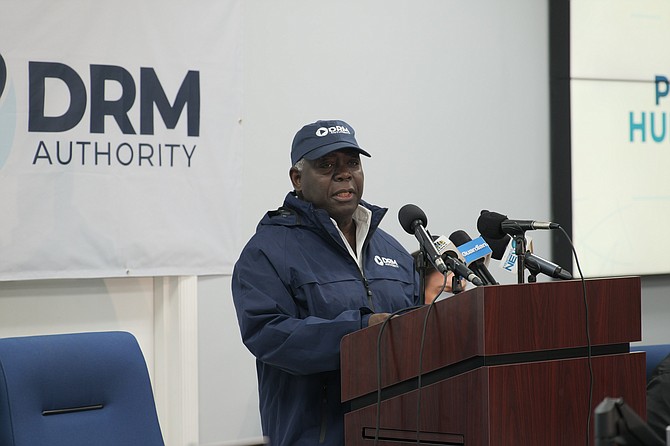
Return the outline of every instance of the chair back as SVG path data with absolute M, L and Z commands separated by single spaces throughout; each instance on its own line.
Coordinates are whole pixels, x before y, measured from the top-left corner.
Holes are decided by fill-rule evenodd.
M 97 332 L 70 334 L 21 337 L 0 339 L 0 446 L 164 446 L 148 372 L 143 355 L 134 336 L 125 332 Z

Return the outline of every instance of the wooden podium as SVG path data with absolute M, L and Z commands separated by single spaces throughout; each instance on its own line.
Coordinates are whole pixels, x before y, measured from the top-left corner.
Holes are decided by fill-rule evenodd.
M 641 340 L 641 310 L 640 277 L 587 280 L 588 323 L 591 343 L 591 362 L 588 361 L 586 314 L 582 282 L 577 280 L 558 282 L 478 287 L 436 303 L 428 316 L 421 376 L 419 440 L 417 444 L 417 391 L 421 337 L 428 306 L 411 311 L 389 321 L 381 336 L 381 375 L 377 371 L 378 339 L 381 325 L 369 327 L 344 337 L 341 344 L 342 400 L 352 405 L 345 417 L 345 446 L 374 445 L 379 407 L 379 446 L 424 445 L 522 445 L 584 445 L 593 440 L 593 416 L 587 433 L 588 416 L 605 396 L 622 397 L 631 408 L 646 420 L 645 377 L 645 353 L 629 353 L 629 343 Z M 590 369 L 593 377 L 592 399 L 589 407 Z M 377 403 L 379 381 L 381 390 L 381 404 Z

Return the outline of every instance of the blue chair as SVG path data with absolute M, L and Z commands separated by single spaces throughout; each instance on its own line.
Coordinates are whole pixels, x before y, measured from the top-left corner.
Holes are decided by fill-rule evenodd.
M 648 383 L 653 372 L 656 367 L 664 358 L 670 354 L 670 344 L 660 344 L 656 345 L 645 345 L 631 346 L 630 351 L 642 351 L 646 352 L 646 377 Z
M 0 339 L 0 446 L 164 446 L 145 360 L 134 336 L 124 332 L 99 332 L 72 334 L 20 337 Z

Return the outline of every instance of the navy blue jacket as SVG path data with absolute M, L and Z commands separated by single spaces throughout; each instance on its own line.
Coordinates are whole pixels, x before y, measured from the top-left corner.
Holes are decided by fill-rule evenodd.
M 647 420 L 648 424 L 662 440 L 666 438 L 666 428 L 670 423 L 670 354 L 659 363 L 659 364 L 654 370 L 647 385 L 646 399 L 647 405 Z
M 274 446 L 326 445 L 343 446 L 343 416 L 347 408 L 341 403 L 340 386 L 340 341 L 343 336 L 365 327 L 372 312 L 392 312 L 418 304 L 418 285 L 411 256 L 393 237 L 377 227 L 387 210 L 362 202 L 372 212 L 371 227 L 363 249 L 363 272 L 356 264 L 327 213 L 289 193 L 282 208 L 267 213 L 258 226 L 256 233 L 247 244 L 235 266 L 232 279 L 232 291 L 243 342 L 256 358 L 262 428 Z

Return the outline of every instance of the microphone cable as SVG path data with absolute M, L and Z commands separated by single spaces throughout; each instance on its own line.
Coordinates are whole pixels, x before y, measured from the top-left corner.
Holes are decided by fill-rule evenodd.
M 376 412 L 375 434 L 374 439 L 374 446 L 378 446 L 380 427 L 381 399 L 382 384 L 381 386 L 382 364 L 382 351 L 381 353 L 382 337 L 383 333 L 389 321 L 396 316 L 415 309 L 422 308 L 422 306 L 412 306 L 398 310 L 392 313 L 382 322 L 377 339 L 377 356 L 376 360 L 377 376 L 377 389 Z
M 427 322 L 430 314 L 437 300 L 437 297 L 443 292 L 446 287 L 447 281 L 447 276 L 445 273 L 443 283 L 440 291 L 431 302 L 429 305 L 425 315 L 423 324 L 420 345 L 418 366 L 417 387 L 417 398 L 416 421 L 416 444 L 420 444 L 421 395 L 423 367 L 423 356 L 425 341 L 425 337 L 427 330 Z M 454 275 L 455 280 L 460 280 L 459 276 Z
M 381 355 L 382 336 L 388 322 L 395 316 L 416 309 L 423 308 L 425 306 L 414 306 L 399 310 L 389 315 L 381 325 L 377 340 L 377 389 L 376 416 L 374 446 L 378 445 L 380 426 L 381 402 L 381 395 L 382 387 L 381 383 L 382 365 Z M 417 381 L 417 411 L 416 440 L 418 445 L 420 442 L 419 436 L 420 428 L 419 430 L 420 413 L 422 370 L 422 362 L 426 331 L 428 317 L 439 295 L 443 292 L 446 287 L 447 281 L 447 275 L 445 274 L 442 286 L 436 297 L 432 301 L 428 308 L 424 320 L 420 345 L 419 360 L 419 367 Z
M 582 286 L 584 308 L 585 310 L 585 328 L 587 344 L 587 359 L 589 371 L 588 412 L 587 418 L 586 435 L 586 446 L 589 446 L 591 438 L 590 433 L 590 429 L 592 417 L 592 412 L 594 379 L 592 359 L 592 347 L 589 323 L 589 310 L 585 280 L 581 268 L 574 245 L 566 231 L 560 225 L 559 228 L 569 243 L 575 260 Z

